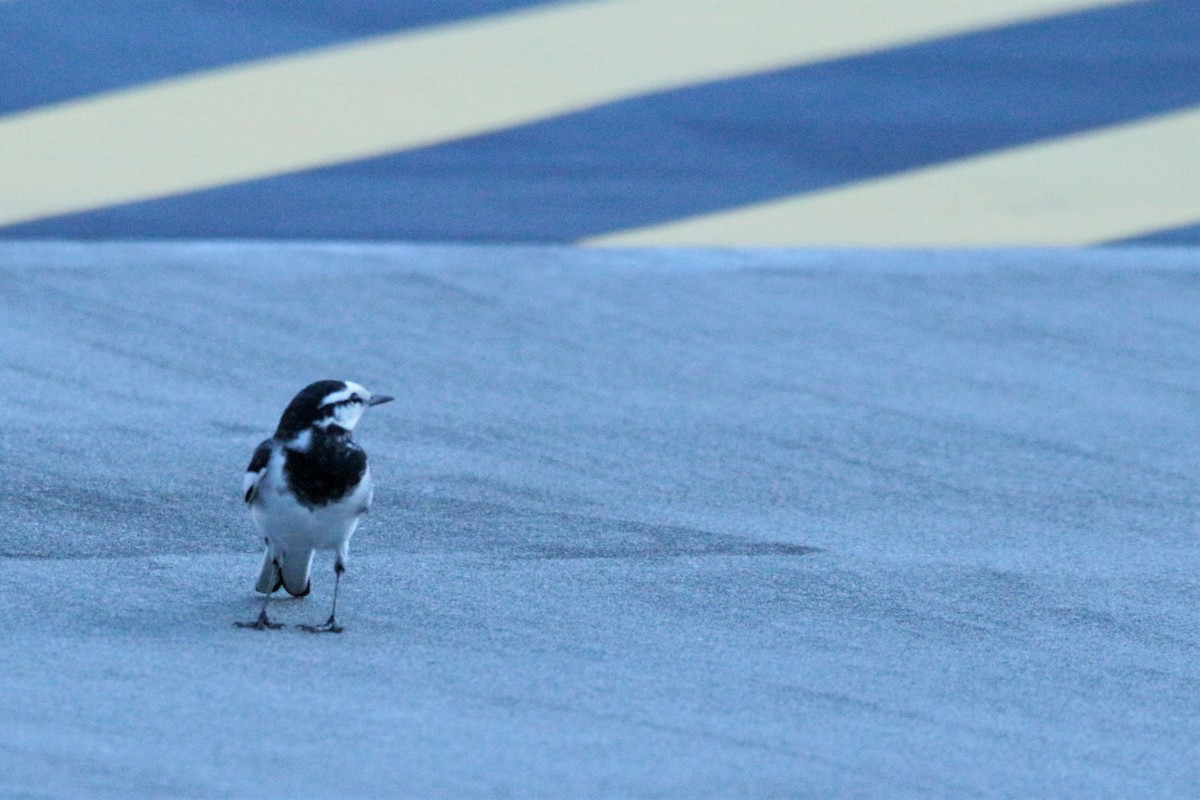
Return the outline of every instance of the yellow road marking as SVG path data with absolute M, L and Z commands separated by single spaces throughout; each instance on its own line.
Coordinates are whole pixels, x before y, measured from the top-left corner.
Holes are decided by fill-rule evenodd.
M 586 244 L 609 246 L 663 245 L 676 246 L 929 246 L 1088 245 L 1193 223 L 1200 218 L 1200 193 L 1194 179 L 1200 165 L 1200 108 L 1165 115 L 889 176 L 880 179 L 660 225 L 591 238 Z
M 544 119 L 631 96 L 819 60 L 1063 12 L 1124 3 L 1132 0 L 596 0 L 536 8 L 387 36 L 210 71 L 25 112 L 0 119 L 0 225 L 165 196 L 400 151 Z

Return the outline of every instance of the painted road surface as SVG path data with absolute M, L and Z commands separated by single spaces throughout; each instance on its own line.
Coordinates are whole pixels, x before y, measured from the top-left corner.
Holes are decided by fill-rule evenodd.
M 19 0 L 0 4 L 0 28 L 21 45 L 0 49 L 0 238 L 248 238 L 700 245 L 994 245 L 1200 242 L 1200 195 L 1190 177 L 1200 172 L 1200 55 L 1200 5 L 1190 0 L 702 0 L 586 0 L 544 3 L 494 0 L 366 5 L 350 3 L 98 4 Z

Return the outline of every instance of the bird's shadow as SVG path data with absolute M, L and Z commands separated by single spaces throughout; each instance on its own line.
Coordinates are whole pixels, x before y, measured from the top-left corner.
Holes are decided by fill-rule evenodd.
M 496 556 L 518 560 L 643 559 L 711 558 L 802 557 L 822 552 L 820 548 L 796 543 L 716 532 L 682 525 L 664 524 L 533 508 L 520 508 L 499 503 L 424 496 L 414 497 L 404 504 L 406 521 L 400 523 L 411 536 L 410 542 L 422 551 L 439 550 L 484 552 Z
M 821 552 L 821 548 L 773 541 L 765 542 L 742 540 L 731 537 L 732 541 L 711 541 L 652 544 L 642 543 L 612 543 L 601 546 L 579 546 L 548 544 L 534 545 L 519 549 L 512 554 L 512 558 L 521 559 L 567 560 L 572 559 L 633 559 L 656 560 L 679 558 L 718 557 L 794 557 L 810 555 Z M 719 537 L 719 534 L 705 534 L 711 537 Z

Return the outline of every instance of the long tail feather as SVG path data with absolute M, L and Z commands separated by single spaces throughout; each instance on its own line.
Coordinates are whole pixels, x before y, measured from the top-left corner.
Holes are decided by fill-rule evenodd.
M 311 588 L 310 577 L 314 551 L 310 550 L 292 550 L 284 551 L 279 554 L 280 576 L 283 587 L 289 594 L 298 597 L 302 597 L 308 594 Z
M 255 586 L 255 591 L 265 594 L 270 594 L 279 589 L 282 584 L 282 578 L 273 558 L 271 550 L 268 546 L 265 553 L 261 571 Z

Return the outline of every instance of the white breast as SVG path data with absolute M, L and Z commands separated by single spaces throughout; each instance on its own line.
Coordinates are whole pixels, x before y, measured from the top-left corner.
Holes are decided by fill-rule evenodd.
M 260 532 L 277 548 L 334 549 L 341 548 L 354 532 L 362 515 L 370 506 L 373 499 L 373 489 L 369 466 L 365 471 L 362 479 L 353 491 L 339 501 L 311 509 L 297 502 L 288 490 L 283 470 L 283 458 L 274 453 L 258 484 L 258 499 L 251 507 L 251 515 Z

